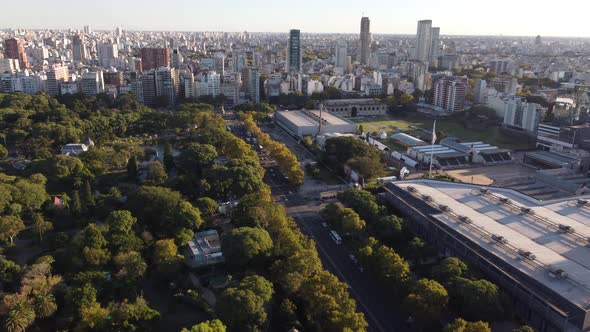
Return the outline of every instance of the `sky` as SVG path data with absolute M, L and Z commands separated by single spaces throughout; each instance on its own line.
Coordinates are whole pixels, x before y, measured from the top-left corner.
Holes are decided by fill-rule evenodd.
M 5 1 L 0 12 L 0 28 L 66 29 L 71 28 L 79 31 L 86 24 L 97 30 L 111 30 L 120 25 L 123 29 L 136 30 L 214 31 L 286 32 L 296 27 L 304 32 L 333 33 L 358 33 L 360 29 L 360 18 L 364 15 L 371 18 L 371 33 L 400 34 L 416 34 L 416 21 L 423 19 L 433 19 L 433 26 L 441 26 L 441 34 L 456 35 L 564 36 L 573 37 L 590 37 L 590 0 L 496 0 L 492 1 L 458 0 L 253 0 L 102 0 L 95 1 L 65 0 L 56 1 L 38 0 L 27 0 L 24 7 L 22 1 Z

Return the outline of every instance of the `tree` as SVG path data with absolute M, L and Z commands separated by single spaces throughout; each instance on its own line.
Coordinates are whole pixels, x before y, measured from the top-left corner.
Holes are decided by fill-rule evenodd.
M 468 268 L 467 265 L 457 258 L 455 257 L 449 257 L 444 260 L 438 265 L 433 267 L 431 272 L 434 279 L 446 284 L 455 280 L 460 277 L 467 272 Z
M 124 210 L 117 210 L 111 212 L 107 217 L 106 222 L 109 227 L 108 233 L 110 246 L 114 251 L 125 250 L 141 249 L 141 241 L 135 234 L 132 229 L 137 220 L 131 213 L 130 211 Z
M 21 270 L 20 266 L 13 261 L 9 260 L 2 256 L 0 256 L 0 282 L 5 285 L 10 284 L 16 281 L 16 279 L 19 275 Z
M 349 208 L 340 208 L 337 215 L 337 219 L 339 220 L 339 228 L 345 233 L 358 233 L 362 232 L 365 228 L 366 224 L 363 220 L 361 220 L 358 214 L 353 210 Z
M 535 331 L 532 327 L 525 325 L 511 331 L 514 332 L 535 332 Z
M 399 99 L 400 100 L 400 104 L 405 105 L 406 105 L 413 102 L 414 98 L 413 96 L 407 93 L 403 93 Z
M 82 233 L 81 245 L 83 246 L 82 251 L 86 262 L 92 266 L 97 268 L 106 264 L 110 259 L 110 252 L 105 248 L 108 243 L 102 233 L 102 231 L 97 225 L 92 223 L 85 227 Z
M 137 216 L 148 229 L 160 237 L 167 237 L 172 238 L 182 229 L 196 230 L 202 223 L 201 216 L 199 210 L 186 201 L 179 193 L 163 187 L 143 186 L 130 196 L 128 202 L 128 206 L 135 216 Z
M 395 215 L 391 215 L 380 218 L 379 220 L 375 225 L 375 230 L 377 234 L 380 234 L 380 238 L 387 242 L 395 242 L 399 241 L 402 237 L 403 233 L 403 220 Z
M 79 193 L 76 189 L 75 191 L 73 191 L 71 200 L 70 205 L 70 211 L 74 216 L 78 216 L 82 213 L 83 207 L 82 209 L 82 204 Z
M 43 239 L 43 235 L 53 229 L 53 225 L 51 222 L 45 221 L 43 217 L 40 213 L 35 213 L 32 218 L 33 222 L 33 232 L 39 236 L 39 240 L 42 241 Z
M 164 239 L 156 241 L 154 248 L 154 261 L 158 264 L 165 263 L 175 259 L 177 255 L 178 249 L 176 245 L 172 239 Z
M 219 297 L 216 303 L 216 312 L 219 316 L 227 325 L 230 330 L 240 330 L 251 331 L 256 330 L 266 322 L 267 315 L 264 309 L 264 300 L 251 291 L 235 288 L 227 288 Z
M 213 216 L 217 214 L 219 208 L 217 202 L 214 200 L 208 197 L 200 197 L 202 198 L 198 198 L 195 204 L 200 211 L 203 216 L 204 217 L 209 219 L 213 218 Z
M 32 324 L 36 317 L 34 308 L 31 302 L 24 293 L 18 293 L 16 294 L 11 294 L 4 296 L 0 308 L 0 313 L 6 317 L 4 325 L 7 331 L 12 332 L 23 332 Z
M 115 265 L 118 269 L 117 276 L 122 277 L 126 277 L 132 280 L 136 280 L 142 277 L 145 273 L 147 269 L 147 265 L 143 259 L 140 253 L 135 251 L 130 251 L 128 252 L 122 252 L 118 254 L 114 257 L 114 261 Z
M 440 284 L 433 280 L 421 279 L 416 282 L 413 290 L 405 299 L 402 306 L 407 313 L 413 316 L 421 327 L 428 326 L 439 321 L 442 311 L 445 309 L 448 302 L 448 294 L 446 289 Z
M 269 257 L 273 246 L 273 242 L 269 234 L 266 230 L 260 228 L 243 227 L 232 230 L 223 237 L 222 243 L 222 247 L 227 263 L 231 266 L 235 268 L 243 267 L 249 264 L 261 263 Z
M 238 288 L 252 291 L 253 293 L 262 298 L 265 303 L 269 302 L 271 300 L 273 293 L 273 287 L 272 283 L 263 277 L 256 275 L 252 275 L 246 277 L 239 282 Z
M 0 160 L 4 160 L 8 156 L 8 152 L 6 148 L 5 149 L 4 145 L 0 145 Z
M 208 320 L 199 324 L 193 326 L 190 330 L 185 328 L 182 329 L 181 332 L 226 332 L 226 328 L 224 324 L 219 320 L 217 319 L 213 319 L 215 320 Z
M 169 172 L 173 169 L 175 165 L 174 164 L 173 149 L 171 144 L 167 142 L 164 147 L 164 155 L 163 160 L 164 166 L 167 172 Z
M 168 176 L 165 170 L 163 165 L 158 160 L 151 162 L 148 167 L 148 171 L 147 180 L 151 183 L 155 184 L 156 185 L 161 185 L 167 180 Z
M 21 219 L 16 216 L 7 215 L 3 216 L 0 216 L 0 241 L 9 242 L 12 246 L 13 242 L 13 238 L 19 234 L 25 227 L 25 226 Z
M 478 280 L 472 280 L 459 278 L 456 283 L 456 292 L 455 290 L 456 303 L 455 307 L 460 308 L 464 317 L 470 320 L 494 321 L 503 317 L 504 313 L 503 305 L 500 292 L 497 286 L 490 282 L 482 279 Z
M 491 328 L 490 328 L 488 323 L 480 321 L 474 322 L 468 322 L 461 318 L 457 318 L 445 327 L 444 332 L 491 332 Z
M 366 331 L 368 326 L 362 313 L 356 313 L 356 302 L 351 298 L 347 291 L 348 287 L 345 283 L 340 282 L 335 276 L 326 271 L 322 271 L 317 274 L 311 276 L 304 281 L 301 287 L 301 296 L 307 300 L 309 307 L 309 313 L 316 324 L 330 331 Z
M 382 175 L 384 166 L 380 159 L 369 157 L 359 157 L 351 159 L 348 163 L 349 166 L 358 173 L 366 180 L 372 179 L 378 177 Z
M 92 208 L 96 205 L 92 188 L 91 184 L 89 180 L 86 180 L 84 184 L 83 195 L 84 204 L 87 209 L 91 209 Z
M 357 212 L 361 217 L 363 219 L 369 222 L 377 222 L 381 217 L 385 216 L 385 208 L 377 203 L 377 201 L 374 195 L 368 191 L 355 189 L 348 189 L 338 194 L 338 199 L 345 204 Z
M 184 150 L 180 154 L 177 159 L 177 163 L 186 173 L 200 175 L 203 170 L 211 166 L 218 155 L 215 147 L 208 144 L 204 144 L 192 143 Z
M 137 178 L 138 174 L 138 169 L 139 169 L 137 157 L 133 154 L 129 159 L 127 163 L 127 174 L 129 178 L 133 180 Z
M 129 331 L 144 331 L 151 328 L 154 320 L 160 317 L 159 312 L 149 307 L 146 300 L 141 296 L 136 298 L 134 302 L 130 302 L 126 299 L 121 302 L 111 302 L 108 306 L 108 310 L 112 319 L 112 324 L 117 327 L 124 327 Z

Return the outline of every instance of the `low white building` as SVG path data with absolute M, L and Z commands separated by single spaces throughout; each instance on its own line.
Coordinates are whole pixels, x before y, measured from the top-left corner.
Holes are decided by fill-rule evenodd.
M 62 147 L 61 150 L 61 154 L 63 155 L 76 156 L 88 150 L 88 146 L 86 144 L 76 143 L 70 143 L 72 144 L 67 144 Z

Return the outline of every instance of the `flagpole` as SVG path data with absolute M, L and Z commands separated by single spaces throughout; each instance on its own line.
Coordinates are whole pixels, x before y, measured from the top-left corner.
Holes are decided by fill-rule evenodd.
M 429 169 L 429 179 L 432 179 L 432 173 L 433 159 L 434 149 L 434 145 L 436 142 L 437 137 L 436 136 L 436 118 L 434 121 L 433 128 L 431 146 L 430 162 Z

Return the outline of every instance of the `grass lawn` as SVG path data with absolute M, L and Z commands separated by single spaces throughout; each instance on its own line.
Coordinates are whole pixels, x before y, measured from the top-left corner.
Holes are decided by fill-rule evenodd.
M 534 148 L 534 142 L 524 140 L 520 137 L 514 137 L 504 132 L 497 126 L 490 126 L 484 129 L 475 129 L 467 128 L 461 123 L 452 118 L 439 118 L 437 121 L 437 131 L 444 131 L 447 135 L 457 137 L 465 141 L 480 141 L 508 149 L 523 149 Z M 392 116 L 385 116 L 377 118 L 357 119 L 355 122 L 363 126 L 364 131 L 393 133 L 402 131 L 412 135 L 417 136 L 428 142 L 432 129 L 433 121 L 433 117 L 419 113 L 402 114 L 400 117 Z M 393 150 L 400 151 L 405 151 L 391 140 L 387 139 L 383 143 L 389 145 Z

